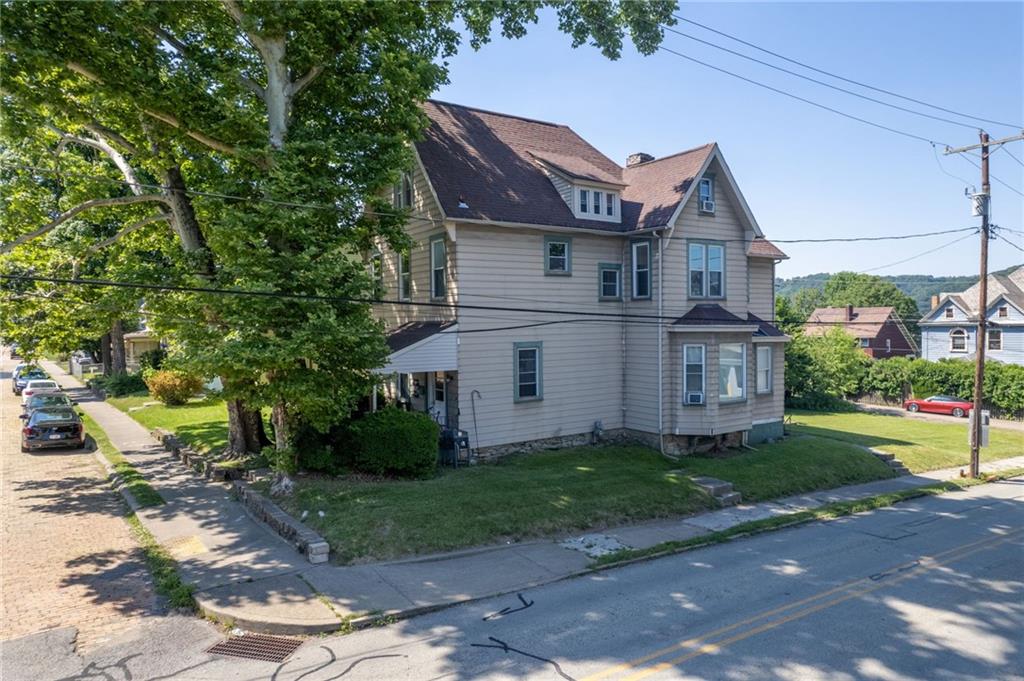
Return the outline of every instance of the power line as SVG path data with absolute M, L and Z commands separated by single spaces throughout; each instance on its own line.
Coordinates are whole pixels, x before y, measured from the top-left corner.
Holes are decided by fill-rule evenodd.
M 676 56 L 774 92 L 855 121 L 902 136 L 931 144 L 937 144 L 948 145 L 928 138 L 878 123 L 856 116 L 772 86 L 700 60 L 669 48 L 660 45 L 658 49 L 672 54 Z
M 973 233 L 965 235 L 932 249 L 925 251 L 904 259 L 892 262 L 887 264 L 864 270 L 857 272 L 862 274 L 872 272 L 905 263 L 941 250 L 955 244 L 973 236 L 977 233 L 977 229 Z
M 998 182 L 1008 189 L 1021 196 L 1024 197 L 1024 193 L 1012 186 L 990 172 L 989 177 Z M 980 170 L 981 166 L 968 156 L 963 154 L 958 154 L 959 157 L 964 159 Z
M 937 147 L 933 143 L 932 148 L 934 157 L 940 172 L 960 182 L 969 187 L 974 186 L 973 183 L 946 170 L 942 164 L 937 152 Z
M 675 19 L 691 24 L 775 57 L 813 71 L 868 89 L 934 109 L 962 117 L 1002 126 L 1019 129 L 1024 126 L 1019 124 L 1009 124 L 960 112 L 933 104 L 839 75 L 783 55 L 719 30 L 676 14 L 672 14 Z
M 828 83 L 756 58 L 697 37 L 667 26 L 663 26 L 664 30 L 714 48 L 773 69 L 840 92 L 901 111 L 912 114 L 966 128 L 976 130 L 977 126 L 943 117 L 930 114 L 894 104 Z
M 995 234 L 996 237 L 1012 247 L 1019 251 L 1024 252 L 1024 248 L 1021 247 L 1009 240 L 999 234 Z
M 1004 151 L 1013 160 L 1020 165 L 1024 166 L 1024 161 L 1015 156 L 1012 152 L 1010 152 L 1006 144 L 1002 144 L 998 146 L 997 151 L 1000 150 Z

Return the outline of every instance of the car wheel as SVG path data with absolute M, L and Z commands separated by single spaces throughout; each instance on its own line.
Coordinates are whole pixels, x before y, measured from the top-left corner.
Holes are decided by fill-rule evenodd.
M 965 411 L 961 408 L 957 407 L 952 410 L 952 414 L 954 417 L 961 418 L 965 416 Z
M 21 452 L 23 453 L 27 453 L 31 451 L 30 448 L 22 444 L 21 447 Z
M 920 408 L 919 405 L 915 404 L 912 404 L 908 405 L 907 410 L 913 413 L 914 413 L 918 412 Z

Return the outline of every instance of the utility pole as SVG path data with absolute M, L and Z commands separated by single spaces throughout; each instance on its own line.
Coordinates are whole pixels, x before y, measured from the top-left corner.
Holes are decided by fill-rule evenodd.
M 970 435 L 970 477 L 975 478 L 980 476 L 979 458 L 982 435 L 982 422 L 981 415 L 987 330 L 987 310 L 988 244 L 990 237 L 990 204 L 989 153 L 990 145 L 1000 145 L 1015 141 L 1024 140 L 1024 133 L 992 141 L 986 132 L 980 130 L 980 143 L 957 148 L 946 148 L 944 154 L 962 153 L 977 149 L 981 149 L 981 174 L 982 190 L 980 195 L 974 195 L 976 215 L 982 216 L 980 255 L 978 315 L 976 337 L 975 368 L 975 378 L 973 396 L 973 416 Z
M 976 335 L 975 372 L 975 382 L 974 386 L 972 430 L 970 439 L 971 447 L 969 474 L 972 479 L 980 476 L 980 449 L 982 438 L 982 407 L 985 361 L 988 296 L 987 295 L 990 187 L 989 172 L 989 134 L 983 131 L 980 134 L 981 147 L 982 217 L 979 278 L 978 322 Z

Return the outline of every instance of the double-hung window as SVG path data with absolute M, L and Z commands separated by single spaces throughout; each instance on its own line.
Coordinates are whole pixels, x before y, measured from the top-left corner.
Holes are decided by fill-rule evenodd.
M 954 317 L 954 310 L 952 306 L 948 306 L 945 310 L 944 314 L 945 318 L 950 319 Z
M 446 245 L 444 236 L 442 235 L 433 238 L 430 242 L 431 291 L 431 298 L 442 298 L 446 296 Z
M 715 210 L 714 197 L 714 191 L 713 178 L 709 177 L 705 177 L 700 180 L 698 189 L 699 209 L 700 212 L 713 214 Z
M 951 341 L 950 348 L 951 352 L 966 352 L 967 346 L 966 339 L 967 335 L 965 330 L 961 329 L 955 329 L 949 333 Z
M 412 206 L 413 192 L 412 180 L 409 173 L 403 173 L 399 182 L 394 185 L 393 192 L 393 205 L 397 208 L 408 208 Z
M 632 299 L 643 299 L 651 297 L 651 241 L 637 241 L 632 243 Z
M 399 253 L 398 260 L 399 296 L 401 300 L 407 300 L 411 299 L 411 253 L 407 250 Z
M 743 400 L 745 396 L 746 357 L 744 344 L 720 344 L 719 349 L 719 402 Z
M 545 274 L 552 275 L 571 275 L 571 238 L 549 236 L 544 238 Z
M 705 362 L 706 354 L 704 345 L 683 345 L 683 405 L 698 405 L 704 403 L 705 369 Z
M 579 189 L 579 211 L 581 214 L 585 214 L 589 212 L 589 206 L 590 190 L 586 189 Z
M 1002 331 L 998 329 L 991 329 L 988 331 L 987 342 L 987 349 L 997 351 L 1002 349 Z
M 523 342 L 514 344 L 513 348 L 514 360 L 514 401 L 518 402 L 539 400 L 543 399 L 542 380 L 542 342 Z
M 383 292 L 384 287 L 383 257 L 381 252 L 377 251 L 371 257 L 371 274 L 376 288 L 378 292 Z
M 725 255 L 723 244 L 705 243 L 690 243 L 688 249 L 689 289 L 689 297 L 694 298 L 719 298 L 724 297 L 724 277 Z
M 1000 306 L 997 312 L 997 316 L 1000 318 L 1008 318 L 1008 306 Z
M 757 393 L 770 393 L 772 389 L 772 346 L 768 345 L 756 345 L 756 389 Z
M 612 193 L 606 193 L 606 215 L 610 217 L 614 216 L 615 207 L 616 199 L 616 195 Z
M 621 287 L 621 265 L 616 263 L 599 263 L 598 267 L 599 275 L 599 300 L 620 300 L 622 296 Z

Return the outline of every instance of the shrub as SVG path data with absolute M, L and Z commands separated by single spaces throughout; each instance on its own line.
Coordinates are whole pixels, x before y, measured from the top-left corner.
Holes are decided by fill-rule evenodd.
M 115 397 L 119 397 L 138 392 L 144 392 L 147 387 L 141 376 L 137 374 L 130 374 L 122 372 L 113 374 L 109 376 L 93 378 L 90 382 L 90 386 L 100 388 L 110 395 Z
M 139 362 L 140 372 L 144 375 L 153 371 L 161 369 L 166 358 L 166 351 L 162 348 L 158 348 L 141 353 L 139 357 Z
M 352 463 L 357 470 L 371 474 L 421 478 L 431 476 L 437 469 L 439 425 L 425 414 L 389 408 L 368 415 L 352 424 L 350 428 L 350 451 Z
M 152 372 L 146 377 L 146 383 L 151 394 L 166 405 L 170 406 L 186 404 L 187 400 L 200 391 L 203 385 L 202 379 L 194 375 L 172 370 L 161 370 Z
M 890 401 L 902 400 L 904 396 L 904 391 L 910 382 L 912 360 L 902 357 L 878 360 L 870 365 L 862 383 L 861 391 L 865 393 L 875 393 Z

